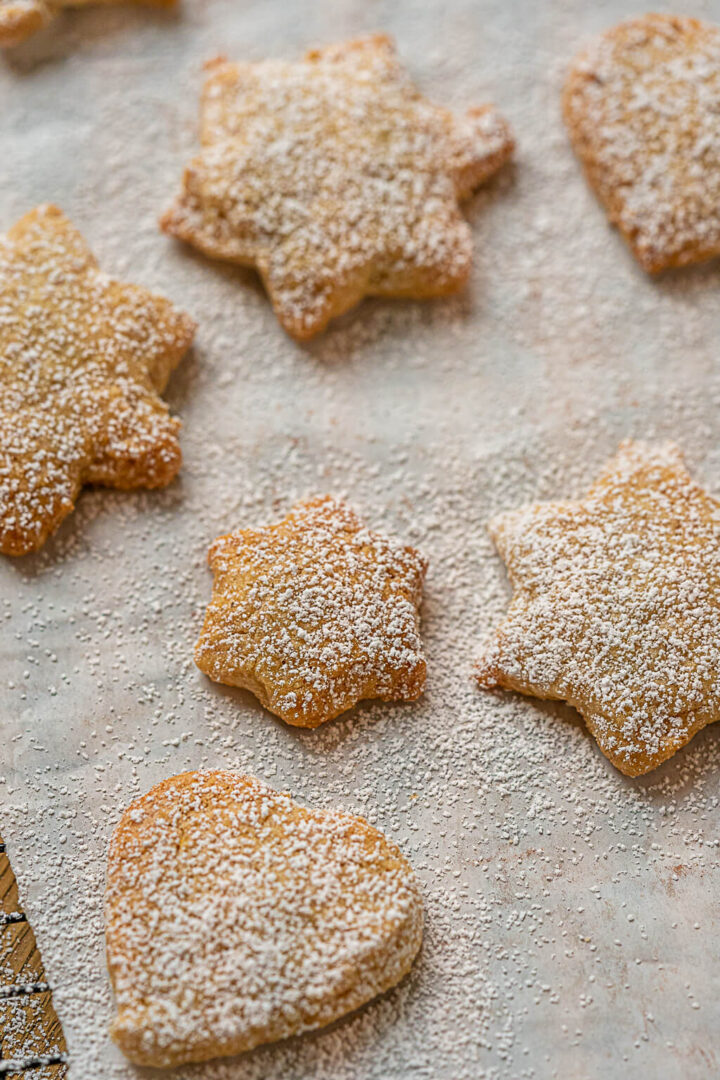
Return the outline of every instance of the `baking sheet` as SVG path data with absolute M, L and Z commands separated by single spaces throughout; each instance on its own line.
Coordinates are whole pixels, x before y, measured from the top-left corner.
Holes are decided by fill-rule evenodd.
M 604 1077 L 710 1078 L 719 1075 L 718 809 L 720 740 L 712 728 L 645 779 L 625 779 L 603 759 L 572 709 L 475 690 L 470 674 L 482 640 L 504 609 L 509 587 L 483 528 L 490 513 L 525 501 L 580 493 L 623 436 L 677 439 L 695 474 L 720 495 L 717 263 L 650 281 L 638 270 L 587 190 L 562 130 L 557 99 L 564 66 L 585 39 L 633 10 L 622 2 L 335 2 L 186 0 L 177 16 L 136 8 L 76 11 L 0 61 L 2 155 L 1 228 L 41 201 L 56 201 L 82 229 L 107 272 L 159 289 L 198 318 L 197 346 L 175 375 L 167 397 L 183 421 L 184 466 L 177 483 L 162 493 L 85 492 L 76 511 L 40 555 L 0 563 L 0 823 L 41 950 L 71 1054 L 70 1077 L 112 1080 L 153 1074 L 126 1064 L 105 1034 L 112 1009 L 103 953 L 102 898 L 106 844 L 123 806 L 161 778 L 199 766 L 239 767 L 315 806 L 340 806 L 367 816 L 403 847 L 424 882 L 427 924 L 422 955 L 404 985 L 332 1028 L 239 1059 L 169 1072 L 172 1077 L 347 1080 Z M 476 242 L 475 274 L 465 294 L 437 303 L 366 302 L 307 347 L 292 343 L 281 331 L 253 274 L 210 262 L 160 236 L 155 224 L 196 144 L 197 103 L 204 61 L 222 51 L 232 58 L 294 57 L 309 46 L 379 29 L 393 33 L 415 80 L 432 99 L 458 107 L 495 100 L 519 138 L 516 162 L 467 204 Z M 302 494 L 344 493 L 372 524 L 416 543 L 431 559 L 423 615 L 429 666 L 428 692 L 417 705 L 364 705 L 315 733 L 290 729 L 263 711 L 250 695 L 211 684 L 194 667 L 191 653 L 211 587 L 204 552 L 216 534 L 274 518 Z M 720 22 L 720 2 L 675 7 Z

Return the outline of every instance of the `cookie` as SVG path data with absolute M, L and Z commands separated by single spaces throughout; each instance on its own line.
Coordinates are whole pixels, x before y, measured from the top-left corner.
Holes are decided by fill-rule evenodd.
M 267 708 L 291 725 L 314 728 L 367 698 L 414 700 L 423 692 L 427 672 L 419 632 L 418 610 L 426 567 L 425 559 L 415 550 L 367 530 L 352 509 L 329 496 L 298 504 L 281 522 L 267 527 L 240 531 L 218 538 L 209 550 L 209 563 L 214 575 L 213 594 L 194 656 L 198 667 L 213 680 L 251 690 Z
M 60 11 L 66 8 L 123 2 L 128 0 L 0 0 L 0 47 L 4 47 L 16 45 L 27 39 L 53 19 Z M 136 0 L 136 2 L 162 7 L 169 7 L 175 4 L 177 0 Z
M 0 0 L 0 47 L 13 46 L 27 39 L 43 27 L 52 17 L 50 5 L 42 0 Z
M 591 185 L 606 208 L 610 221 L 619 228 L 641 266 L 650 273 L 703 260 L 720 253 L 720 142 L 718 138 L 718 113 L 720 109 L 720 29 L 695 19 L 650 13 L 620 24 L 607 32 L 576 58 L 568 75 L 563 94 L 563 110 L 570 137 Z
M 604 755 L 622 772 L 631 777 L 646 773 L 674 754 L 701 729 L 720 717 L 720 504 L 691 479 L 675 444 L 650 445 L 627 441 L 584 497 L 573 501 L 532 505 L 494 518 L 489 530 L 507 566 L 514 593 L 509 610 L 479 668 L 480 686 L 515 690 L 541 698 L 565 700 L 581 713 Z
M 390 38 L 379 35 L 310 51 L 300 63 L 270 61 L 254 64 L 212 63 L 202 102 L 202 152 L 185 171 L 181 195 L 161 220 L 162 229 L 215 257 L 258 268 L 281 324 L 296 339 L 308 339 L 366 295 L 424 298 L 445 295 L 463 286 L 471 269 L 472 234 L 457 205 L 506 161 L 514 146 L 508 127 L 492 106 L 475 107 L 460 117 L 423 99 L 400 64 Z
M 329 1024 L 397 984 L 409 970 L 422 942 L 422 901 L 414 874 L 399 850 L 363 819 L 343 812 L 308 810 L 251 777 L 225 771 L 189 772 L 158 784 L 126 810 L 110 843 L 105 914 L 107 958 L 118 1010 L 110 1034 L 123 1052 L 137 1064 L 163 1066 L 208 1060 Z
M 160 397 L 172 370 L 192 343 L 194 322 L 162 298 L 142 288 L 119 283 L 100 271 L 84 240 L 58 208 L 43 205 L 22 218 L 0 241 L 0 552 L 17 556 L 39 548 L 70 511 L 83 484 L 91 482 L 120 488 L 161 487 L 171 482 L 180 465 L 179 424 Z

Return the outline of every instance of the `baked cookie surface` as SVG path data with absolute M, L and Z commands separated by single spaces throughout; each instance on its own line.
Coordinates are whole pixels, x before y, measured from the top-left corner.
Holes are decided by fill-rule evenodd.
M 690 741 L 699 730 L 720 717 L 720 505 L 689 477 L 677 446 L 625 442 L 584 498 L 573 501 L 533 505 L 495 517 L 489 530 L 506 565 L 514 591 L 509 610 L 481 664 L 478 678 L 482 687 L 502 687 L 538 697 L 565 700 L 581 713 L 604 755 L 625 774 L 635 776 L 650 771 Z
M 642 267 L 650 273 L 699 261 L 720 254 L 720 141 L 718 137 L 718 116 L 720 112 L 720 28 L 686 17 L 650 14 L 622 23 L 605 33 L 576 58 L 568 75 L 563 94 L 563 110 L 570 137 L 590 183 L 606 208 L 610 221 L 619 228 Z
M 179 421 L 171 417 L 159 394 L 193 339 L 194 322 L 164 299 L 140 287 L 119 283 L 100 271 L 82 237 L 57 207 L 43 205 L 22 218 L 0 241 L 0 552 L 17 556 L 39 548 L 72 508 L 83 483 L 95 483 L 121 488 L 164 486 L 171 481 L 180 466 Z
M 110 1034 L 126 1055 L 139 1064 L 164 1066 L 241 1052 L 258 1045 L 326 1025 L 398 983 L 409 970 L 422 942 L 422 901 L 414 874 L 399 850 L 363 819 L 343 812 L 307 810 L 253 778 L 226 771 L 190 772 L 164 781 L 130 805 L 113 834 L 109 851 L 105 917 L 108 964 L 118 1010 Z
M 27 39 L 53 19 L 60 11 L 67 8 L 116 3 L 127 3 L 129 0 L 0 0 L 0 47 L 16 45 Z M 172 7 L 178 0 L 133 0 L 135 2 L 158 7 Z
M 300 63 L 233 64 L 221 61 L 212 64 L 203 95 L 201 133 L 204 149 L 185 171 L 181 195 L 161 220 L 162 229 L 213 256 L 258 268 L 282 326 L 297 339 L 310 338 L 366 295 L 425 298 L 454 292 L 467 280 L 472 260 L 472 234 L 457 205 L 509 157 L 514 146 L 507 126 L 491 105 L 471 110 L 459 117 L 424 100 L 410 82 L 388 37 L 378 35 L 310 51 Z
M 299 504 L 278 524 L 254 530 L 242 530 L 217 539 L 209 551 L 209 563 L 214 575 L 213 594 L 195 652 L 196 665 L 213 680 L 251 690 L 268 709 L 293 726 L 314 727 L 341 714 L 362 699 L 414 700 L 423 692 L 427 672 L 419 631 L 419 604 L 427 564 L 416 550 L 367 530 L 351 508 L 328 496 Z

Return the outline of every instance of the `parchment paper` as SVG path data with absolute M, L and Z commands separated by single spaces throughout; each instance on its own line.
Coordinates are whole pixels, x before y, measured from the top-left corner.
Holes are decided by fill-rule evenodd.
M 403 986 L 328 1030 L 232 1061 L 172 1072 L 176 1076 L 305 1080 L 648 1077 L 687 1080 L 719 1076 L 718 816 L 720 741 L 712 728 L 647 778 L 628 780 L 606 763 L 572 709 L 477 691 L 471 673 L 482 640 L 503 612 L 509 586 L 483 529 L 490 513 L 534 499 L 579 494 L 624 436 L 676 439 L 708 490 L 720 495 L 718 263 L 648 280 L 606 222 L 566 142 L 557 103 L 564 67 L 587 38 L 632 11 L 625 3 L 445 1 L 186 0 L 177 16 L 131 7 L 69 13 L 38 37 L 0 59 L 1 229 L 41 201 L 56 201 L 82 229 L 107 272 L 161 290 L 199 320 L 197 346 L 174 376 L 167 397 L 183 421 L 184 467 L 176 484 L 162 493 L 85 492 L 76 511 L 39 556 L 0 562 L 0 823 L 53 987 L 77 1080 L 125 1080 L 142 1074 L 124 1061 L 106 1034 L 112 1008 L 103 952 L 102 899 L 107 839 L 125 804 L 162 778 L 198 766 L 241 767 L 312 806 L 343 807 L 365 815 L 401 845 L 424 881 L 426 944 Z M 222 51 L 235 59 L 299 56 L 306 47 L 380 29 L 393 33 L 415 80 L 430 98 L 459 108 L 493 99 L 515 127 L 518 159 L 467 205 L 476 241 L 475 273 L 465 294 L 437 303 L 366 302 L 306 348 L 284 336 L 253 273 L 218 265 L 171 243 L 155 226 L 197 144 L 196 120 L 203 61 Z M 290 729 L 263 711 L 250 695 L 211 684 L 195 669 L 191 653 L 211 587 L 205 549 L 222 531 L 275 519 L 301 494 L 344 493 L 373 527 L 388 529 L 420 547 L 431 559 L 423 615 L 429 666 L 428 691 L 417 705 L 364 705 L 315 733 Z M 720 2 L 676 6 L 720 22 Z

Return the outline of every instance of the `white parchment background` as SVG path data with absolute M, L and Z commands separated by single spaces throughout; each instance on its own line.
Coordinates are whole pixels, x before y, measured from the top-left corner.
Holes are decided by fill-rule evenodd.
M 677 439 L 698 478 L 720 495 L 718 264 L 650 280 L 639 271 L 586 188 L 563 134 L 558 99 L 564 66 L 587 37 L 634 10 L 625 3 L 360 0 L 186 0 L 177 16 L 128 7 L 71 13 L 0 61 L 0 229 L 41 201 L 56 201 L 83 230 L 106 271 L 161 290 L 197 317 L 197 346 L 178 371 L 167 396 L 183 421 L 184 470 L 163 493 L 89 492 L 40 555 L 0 563 L 0 821 L 52 982 L 78 1080 L 119 1080 L 144 1074 L 126 1064 L 105 1035 L 112 1005 L 103 957 L 102 898 L 106 841 L 124 805 L 161 778 L 197 766 L 238 766 L 316 806 L 341 806 L 366 815 L 402 845 L 424 883 L 428 923 L 422 956 L 404 985 L 335 1027 L 238 1060 L 178 1071 L 173 1076 L 305 1080 L 645 1077 L 690 1080 L 720 1075 L 718 807 L 720 744 L 713 729 L 646 779 L 626 780 L 604 760 L 572 710 L 515 697 L 480 694 L 470 681 L 474 657 L 507 600 L 506 576 L 483 531 L 488 514 L 526 500 L 578 494 L 624 436 Z M 306 348 L 292 343 L 280 329 L 253 274 L 212 263 L 160 236 L 155 224 L 196 144 L 196 116 L 203 61 L 221 52 L 238 59 L 298 56 L 306 47 L 381 28 L 394 34 L 411 72 L 428 97 L 458 107 L 495 100 L 518 134 L 517 161 L 467 205 L 477 246 L 474 276 L 465 294 L 439 303 L 366 302 Z M 316 733 L 288 729 L 244 694 L 212 685 L 190 659 L 210 586 L 204 551 L 216 534 L 281 515 L 300 494 L 343 492 L 374 526 L 393 530 L 422 548 L 432 560 L 423 613 L 430 672 L 427 695 L 416 705 L 365 705 Z M 720 1 L 677 6 L 685 12 L 720 21 Z

